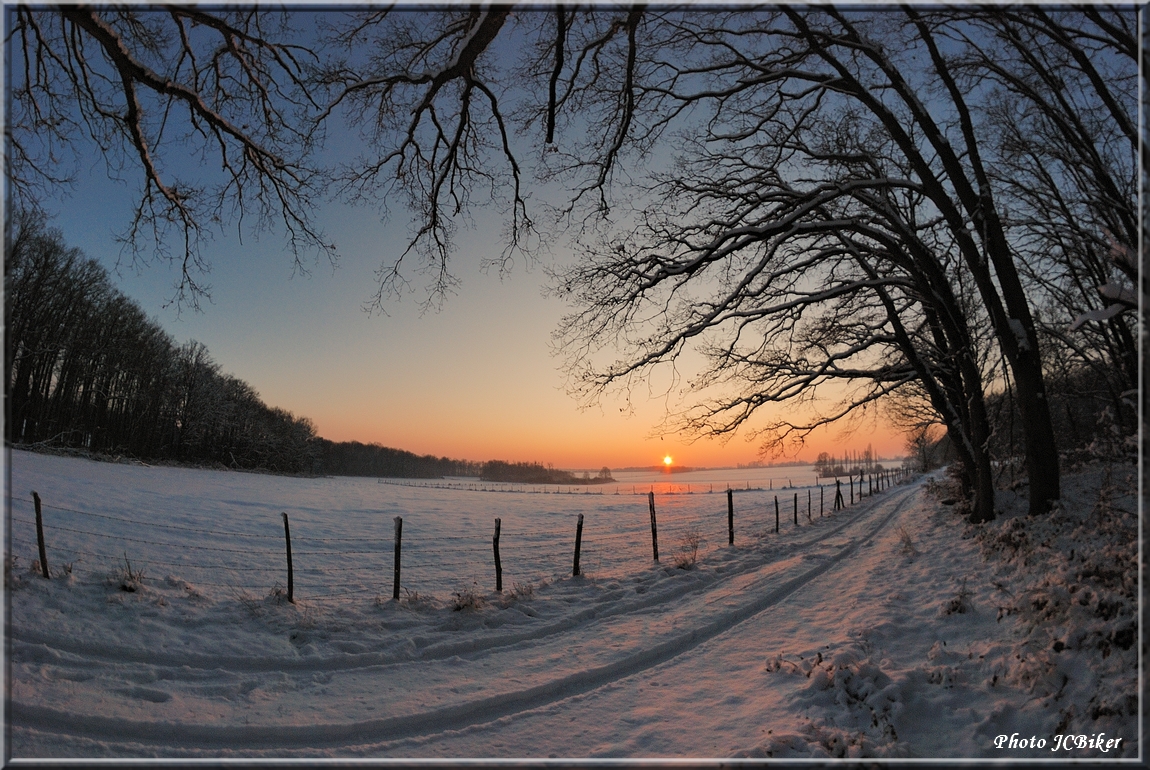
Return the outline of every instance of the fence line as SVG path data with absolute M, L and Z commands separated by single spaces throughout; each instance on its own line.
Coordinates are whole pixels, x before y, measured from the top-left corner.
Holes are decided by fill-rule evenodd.
M 67 512 L 80 515 L 139 525 L 225 537 L 237 537 L 276 540 L 282 540 L 281 535 L 267 535 L 263 534 L 234 532 L 184 527 L 145 520 L 114 516 L 83 511 L 65 507 L 49 505 L 43 502 L 42 508 Z M 317 542 L 355 542 L 362 541 L 363 537 L 344 537 L 322 538 L 302 536 L 293 536 L 293 540 Z M 31 498 L 25 498 L 6 496 L 10 502 L 33 502 Z M 447 536 L 438 539 L 465 539 L 452 536 Z
M 302 564 L 298 576 L 308 599 L 368 594 L 385 595 L 382 573 L 395 564 L 400 552 L 390 553 L 395 538 L 381 536 L 373 539 L 380 547 L 368 550 L 292 550 L 297 559 L 309 557 L 360 557 L 358 566 Z M 408 553 L 403 560 L 406 576 L 426 569 L 465 572 L 467 579 L 490 581 L 495 575 L 489 534 L 446 535 L 420 540 L 418 527 L 408 527 L 404 543 Z M 186 570 L 231 573 L 265 573 L 276 586 L 282 584 L 284 551 L 280 549 L 249 549 L 167 542 L 59 525 L 52 521 L 44 521 L 47 534 L 61 533 L 174 550 L 255 556 L 268 566 L 232 566 L 226 563 L 203 563 L 161 560 L 138 554 L 131 557 L 134 564 Z M 570 566 L 576 529 L 572 521 L 571 532 L 530 532 L 527 540 L 519 539 L 513 526 L 504 531 L 501 546 L 509 575 L 518 576 L 542 572 L 553 573 L 557 565 Z M 696 558 L 719 551 L 728 537 L 728 506 L 724 504 L 710 514 L 671 508 L 660 512 L 659 523 L 672 556 L 689 547 L 692 534 L 698 536 Z M 588 519 L 582 529 L 583 573 L 593 564 L 649 563 L 648 534 L 644 524 L 605 533 L 606 524 Z M 138 525 L 223 538 L 249 538 L 277 540 L 282 536 L 201 529 L 91 512 L 44 503 L 43 508 L 128 525 Z M 736 512 L 734 522 L 744 538 L 764 539 L 770 531 L 770 504 L 767 499 Z M 49 550 L 86 558 L 118 562 L 128 557 L 75 548 L 66 543 L 48 543 Z M 315 538 L 296 536 L 295 542 L 333 543 L 348 542 L 365 543 L 365 536 Z M 323 579 L 329 573 L 347 573 L 360 571 L 368 573 L 363 581 L 331 583 Z M 192 579 L 191 585 L 265 591 L 268 585 L 248 586 Z M 899 474 L 875 485 L 869 498 L 904 480 L 908 474 Z M 38 543 L 12 535 L 9 544 L 30 547 Z M 32 520 L 13 515 L 9 525 L 33 526 Z M 33 501 L 25 498 L 8 496 L 10 503 Z M 355 588 L 351 591 L 331 592 L 332 588 Z M 643 520 L 637 509 L 636 522 Z M 444 555 L 462 557 L 444 559 Z
M 190 528 L 144 520 L 140 520 L 82 511 L 70 508 L 42 503 L 42 508 L 73 513 L 80 515 L 99 518 L 140 525 L 212 535 L 276 539 L 276 536 Z M 8 495 L 7 499 L 11 502 L 33 502 L 32 498 L 21 498 Z M 347 538 L 351 540 L 356 538 Z
M 598 496 L 646 496 L 661 484 L 679 488 L 665 490 L 656 494 L 670 496 L 724 493 L 729 490 L 738 493 L 775 491 L 785 489 L 801 489 L 820 485 L 818 481 L 809 485 L 789 483 L 776 489 L 772 486 L 765 487 L 733 486 L 729 483 L 718 488 L 711 482 L 688 482 L 664 481 L 633 483 L 615 481 L 606 483 L 617 485 L 614 492 L 590 491 L 590 487 L 605 486 L 597 484 L 546 485 L 526 485 L 521 482 L 487 482 L 493 484 L 504 484 L 517 486 L 485 486 L 475 482 L 431 482 L 403 481 L 379 478 L 377 484 L 424 489 L 432 489 L 454 491 L 520 494 L 546 494 Z M 627 485 L 632 487 L 631 491 L 624 491 Z M 580 492 L 574 491 L 581 486 L 584 490 Z M 691 486 L 699 486 L 695 491 Z M 547 488 L 554 486 L 554 491 Z
M 174 548 L 183 548 L 224 553 L 238 553 L 277 556 L 281 552 L 277 549 L 239 549 L 165 542 L 85 530 L 50 523 L 49 529 L 108 539 Z M 478 536 L 437 536 L 434 540 L 470 541 L 470 546 L 442 548 L 437 546 L 434 553 L 482 553 L 485 549 L 486 543 Z M 633 529 L 595 535 L 596 527 L 592 525 L 586 529 L 600 543 L 609 543 L 621 541 L 635 542 L 646 534 L 645 528 L 639 527 Z M 686 527 L 696 527 L 704 523 L 697 514 L 682 516 L 669 515 L 661 516 L 664 529 L 669 532 Z M 300 555 L 387 555 L 388 550 L 298 550 Z M 565 543 L 565 539 L 558 535 L 541 542 L 507 541 L 506 546 L 511 549 L 536 548 L 545 545 Z M 326 542 L 363 542 L 364 538 L 317 538 L 295 537 L 295 541 Z M 408 542 L 409 551 L 413 549 L 419 552 L 428 546 L 428 541 Z M 146 523 L 120 517 L 110 517 L 94 514 L 101 517 L 125 523 Z M 85 512 L 54 506 L 44 506 L 83 515 Z M 13 517 L 13 520 L 28 524 L 33 522 Z M 756 523 L 753 511 L 749 516 L 752 523 Z M 182 563 L 168 562 L 173 566 L 186 566 Z M 749 515 L 743 514 L 742 520 L 745 524 Z M 197 532 L 212 532 L 208 530 L 189 530 Z M 236 533 L 218 533 L 222 535 L 233 535 Z M 387 541 L 380 537 L 381 545 Z M 207 567 L 220 565 L 201 565 Z
M 240 571 L 263 572 L 275 571 L 270 567 L 234 567 L 220 563 L 200 564 L 181 562 L 173 562 L 146 557 L 138 559 L 142 563 L 191 569 Z M 108 554 L 81 550 L 59 545 L 50 545 L 50 549 L 94 558 L 117 561 L 123 559 L 123 553 L 117 554 Z M 13 542 L 35 547 L 37 542 L 13 536 L 9 539 Z M 328 571 L 362 569 L 358 567 L 339 568 L 333 567 L 324 569 Z

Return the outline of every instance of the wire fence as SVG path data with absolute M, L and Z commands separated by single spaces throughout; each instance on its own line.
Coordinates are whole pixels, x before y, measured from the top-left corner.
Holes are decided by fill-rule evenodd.
M 289 585 L 284 527 L 279 517 L 244 517 L 220 528 L 174 523 L 160 510 L 151 518 L 61 506 L 42 499 L 42 525 L 49 564 L 57 574 L 84 566 L 87 581 L 113 582 L 126 571 L 171 584 L 227 590 L 238 595 L 266 596 Z M 586 514 L 580 541 L 580 573 L 606 577 L 630 574 L 653 561 L 652 528 L 647 516 L 649 505 L 655 505 L 660 563 L 674 564 L 679 557 L 700 559 L 729 544 L 732 523 L 738 533 L 736 542 L 746 543 L 792 529 L 833 511 L 834 485 L 740 499 L 735 511 L 734 490 L 700 505 L 658 506 L 659 497 L 648 493 L 644 505 L 626 503 L 606 511 Z M 365 595 L 388 597 L 394 594 L 395 524 L 385 514 L 352 521 L 356 533 L 319 537 L 316 522 L 292 522 L 290 544 L 295 595 L 302 598 L 356 601 Z M 428 527 L 410 518 L 404 522 L 400 541 L 401 587 L 429 596 L 473 585 L 485 591 L 495 587 L 494 528 L 480 534 L 474 525 L 466 534 L 447 534 L 443 522 Z M 504 519 L 499 538 L 500 563 L 505 587 L 571 574 L 575 555 L 576 515 L 549 518 L 546 526 L 523 527 L 524 522 Z M 20 553 L 30 554 L 29 563 L 39 559 L 34 499 L 9 496 L 9 542 L 6 569 L 14 569 Z M 898 473 L 870 483 L 870 494 L 902 479 Z M 340 526 L 325 519 L 321 528 Z
M 649 481 L 638 483 L 612 481 L 608 482 L 590 481 L 586 483 L 564 484 L 532 484 L 519 482 L 418 480 L 377 479 L 377 484 L 411 488 L 496 493 L 603 496 L 617 496 L 622 495 L 645 496 L 653 492 L 661 496 L 666 496 L 725 493 L 729 489 L 736 493 L 792 490 L 808 488 L 797 477 L 793 478 L 801 482 L 796 485 L 790 477 L 775 487 L 773 478 L 764 486 L 760 483 L 753 487 L 749 481 L 740 485 L 718 484 L 711 482 L 682 483 L 671 480 Z M 817 475 L 812 485 L 816 487 L 820 484 Z

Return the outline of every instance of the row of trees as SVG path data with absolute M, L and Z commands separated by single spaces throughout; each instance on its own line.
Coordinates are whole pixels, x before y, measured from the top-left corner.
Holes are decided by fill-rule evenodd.
M 313 442 L 315 457 L 314 473 L 332 475 L 413 478 L 440 478 L 446 476 L 480 476 L 483 463 L 413 453 L 376 444 L 365 444 L 355 441 L 337 443 L 320 437 Z
M 650 371 L 701 351 L 709 362 L 689 383 L 700 403 L 681 415 L 680 428 L 707 436 L 754 429 L 770 449 L 795 445 L 816 428 L 888 403 L 908 431 L 940 424 L 960 459 L 975 521 L 992 517 L 997 398 L 1015 424 L 1006 450 L 1024 456 L 1034 514 L 1060 496 L 1059 451 L 1069 444 L 1055 428 L 1050 383 L 1095 382 L 1090 396 L 1123 435 L 1134 432 L 1138 358 L 1132 307 L 1138 291 L 1138 179 L 1150 156 L 1138 154 L 1138 14 L 1133 7 L 758 8 L 556 7 L 544 10 L 470 6 L 429 10 L 377 9 L 323 15 L 187 9 L 16 8 L 12 22 L 11 190 L 21 199 L 57 183 L 55 153 L 87 140 L 114 158 L 136 158 L 144 181 L 129 241 L 140 245 L 145 224 L 159 245 L 173 224 L 183 232 L 183 290 L 195 298 L 199 229 L 230 209 L 282 222 L 293 248 L 333 252 L 309 217 L 309 203 L 326 182 L 356 202 L 406 201 L 416 216 L 410 247 L 381 266 L 377 302 L 406 283 L 399 266 L 414 253 L 430 268 L 432 297 L 449 290 L 454 228 L 474 205 L 490 200 L 507 216 L 504 264 L 541 232 L 528 206 L 528 175 L 563 194 L 552 207 L 556 233 L 568 233 L 580 259 L 554 272 L 554 293 L 575 307 L 556 334 L 577 396 L 589 400 L 648 381 Z M 155 157 L 188 141 L 221 161 L 218 185 L 170 179 Z M 363 132 L 364 155 L 332 169 L 315 160 L 319 141 L 336 115 Z M 829 386 L 839 395 L 831 407 L 814 408 Z
M 827 452 L 821 452 L 817 457 L 814 466 L 817 475 L 821 477 L 832 476 L 857 475 L 858 472 L 863 471 L 869 473 L 883 470 L 882 466 L 878 464 L 872 446 L 868 445 L 862 453 L 848 451 L 841 457 L 836 457 Z
M 5 236 L 6 387 L 8 414 L 5 439 L 14 444 L 54 444 L 136 457 L 291 472 L 310 471 L 315 428 L 309 419 L 266 405 L 248 384 L 222 372 L 201 343 L 190 341 L 180 346 L 133 302 L 114 287 L 105 269 L 70 246 L 38 216 L 17 214 L 8 221 Z
M 1131 409 L 1119 395 L 1135 388 L 1133 318 L 1111 313 L 1068 333 L 1074 318 L 1110 304 L 1097 290 L 1131 276 L 1129 263 L 1108 259 L 1108 237 L 1136 243 L 1137 133 L 1135 15 L 1122 10 L 1059 12 L 1025 9 L 843 11 L 827 8 L 688 17 L 663 25 L 659 49 L 677 54 L 651 61 L 635 117 L 655 131 L 670 114 L 688 108 L 705 116 L 707 131 L 679 140 L 679 164 L 647 187 L 651 200 L 640 221 L 589 246 L 590 256 L 565 273 L 563 292 L 581 307 L 562 330 L 590 394 L 632 378 L 697 343 L 711 363 L 696 383 L 735 392 L 700 405 L 683 423 L 700 433 L 729 434 L 769 405 L 808 401 L 827 384 L 840 383 L 847 395 L 834 407 L 807 421 L 785 416 L 766 425 L 765 438 L 777 446 L 895 395 L 899 413 L 944 426 L 963 466 L 975 521 L 993 517 L 992 422 L 986 398 L 1010 387 L 1029 481 L 1031 513 L 1043 512 L 1060 495 L 1059 438 L 1054 433 L 1046 375 L 1054 356 L 1094 370 L 1110 384 L 1113 408 L 1132 430 Z M 631 342 L 625 357 L 599 368 L 586 353 L 619 336 Z M 635 321 L 665 307 L 654 323 Z
M 538 463 L 521 462 L 513 463 L 492 460 L 482 464 L 480 479 L 487 481 L 510 482 L 536 484 L 567 484 L 572 485 L 608 483 L 614 481 L 609 468 L 603 467 L 593 479 L 587 471 L 580 478 L 571 472 L 557 469 Z
M 431 456 L 360 442 L 335 442 L 318 437 L 311 420 L 265 404 L 249 384 L 222 372 L 203 343 L 192 341 L 179 345 L 134 303 L 115 288 L 104 268 L 64 242 L 58 231 L 48 228 L 41 216 L 19 213 L 8 222 L 5 239 L 7 441 L 11 444 L 61 446 L 146 459 L 306 474 L 422 478 L 477 476 L 503 468 L 538 468 L 549 484 L 573 475 L 526 464 L 481 463 Z

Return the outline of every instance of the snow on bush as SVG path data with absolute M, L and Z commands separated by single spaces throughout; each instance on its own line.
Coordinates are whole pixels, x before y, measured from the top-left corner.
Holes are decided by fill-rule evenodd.
M 752 757 L 814 757 L 851 758 L 907 755 L 905 747 L 898 744 L 898 734 L 893 722 L 904 706 L 899 685 L 886 673 L 866 639 L 858 639 L 854 643 L 824 655 L 821 649 L 812 656 L 798 655 L 792 658 L 779 654 L 766 663 L 767 672 L 806 678 L 809 682 L 799 690 L 794 702 L 807 716 L 798 732 L 785 732 L 773 737 L 765 744 L 737 756 Z
M 1101 466 L 1067 478 L 1063 498 L 1047 516 L 1008 515 L 979 529 L 977 536 L 981 551 L 998 575 L 1022 588 L 1004 592 L 998 611 L 999 620 L 1014 618 L 1020 639 L 1011 657 L 1001 658 L 992 677 L 1023 686 L 1059 717 L 1055 732 L 1117 733 L 1137 715 L 1137 523 L 1133 467 Z
M 1095 465 L 1064 477 L 1063 500 L 1047 515 L 1028 517 L 1025 495 L 1007 491 L 998 494 L 999 519 L 976 526 L 955 515 L 953 480 L 941 474 L 930 486 L 937 500 L 930 522 L 891 532 L 889 548 L 898 572 L 921 568 L 918 597 L 904 618 L 878 617 L 821 647 L 771 654 L 763 667 L 772 687 L 788 688 L 788 710 L 796 716 L 787 724 L 772 725 L 763 742 L 734 756 L 765 758 L 866 758 L 945 755 L 1007 758 L 994 747 L 997 735 L 1025 731 L 1025 735 L 1105 734 L 1124 738 L 1113 756 L 1137 756 L 1137 530 L 1133 467 Z M 924 713 L 949 740 L 938 746 L 923 741 Z M 941 714 L 967 713 L 964 734 L 955 734 Z M 1047 757 L 1049 749 L 1025 754 L 1032 759 Z

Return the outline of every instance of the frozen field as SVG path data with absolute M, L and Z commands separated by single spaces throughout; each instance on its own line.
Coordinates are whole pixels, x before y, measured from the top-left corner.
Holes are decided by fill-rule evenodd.
M 1136 710 L 1137 646 L 1127 641 L 1127 614 L 1078 611 L 1037 617 L 1021 599 L 1046 590 L 1056 601 L 1081 575 L 1065 569 L 1063 539 L 1079 538 L 1079 555 L 1125 565 L 1131 500 L 1123 485 L 1096 469 L 1068 486 L 1067 501 L 1029 552 L 996 553 L 994 543 L 1008 542 L 1017 500 L 1002 500 L 1011 515 L 975 535 L 917 479 L 830 515 L 832 486 L 819 517 L 820 492 L 809 469 L 764 469 L 677 477 L 662 488 L 658 479 L 622 478 L 617 485 L 544 494 L 545 489 L 469 482 L 401 485 L 366 479 L 307 479 L 129 465 L 11 452 L 8 545 L 8 757 L 472 757 L 511 758 L 836 756 L 1042 758 L 1139 756 Z M 29 570 L 37 555 L 31 490 L 41 494 L 51 581 Z M 1050 754 L 1055 734 L 1099 734 L 1122 742 Z M 391 600 L 395 517 L 403 516 L 401 600 Z M 291 518 L 295 602 L 287 603 L 282 511 Z M 1098 512 L 1099 486 L 1107 490 L 1107 526 L 1091 526 L 1098 543 L 1082 543 L 1079 530 Z M 660 563 L 653 562 L 646 490 L 654 484 L 658 516 Z M 1098 601 L 1129 602 L 1123 577 L 1091 588 Z M 1044 737 L 1045 749 L 995 748 L 998 734 Z M 496 593 L 492 543 L 495 517 L 500 517 L 503 593 Z M 735 546 L 727 545 L 726 485 L 735 486 Z M 584 514 L 580 578 L 571 575 L 577 515 Z M 690 570 L 675 568 L 695 535 L 701 542 Z M 780 533 L 775 534 L 774 496 L 780 501 Z
M 283 512 L 290 516 L 295 598 L 356 603 L 393 593 L 395 516 L 402 516 L 402 595 L 450 597 L 452 593 L 496 588 L 492 541 L 496 517 L 501 520 L 500 550 L 505 588 L 555 579 L 571 573 L 578 514 L 584 514 L 580 570 L 592 578 L 621 577 L 646 568 L 653 559 L 647 491 L 656 492 L 659 545 L 664 562 L 674 557 L 688 533 L 699 533 L 699 557 L 727 543 L 727 486 L 736 487 L 737 531 L 741 542 L 774 528 L 774 499 L 779 496 L 782 518 L 793 523 L 796 493 L 803 522 L 832 507 L 834 486 L 821 492 L 809 467 L 665 474 L 621 474 L 622 482 L 610 485 L 547 487 L 453 479 L 429 481 L 338 477 L 314 479 L 91 462 L 17 452 L 14 456 L 12 543 L 34 557 L 36 545 L 31 490 L 39 492 L 50 535 L 50 565 L 73 564 L 83 572 L 110 573 L 129 564 L 152 578 L 175 577 L 210 593 L 252 594 L 261 598 L 287 582 Z M 800 473 L 808 486 L 798 488 Z

